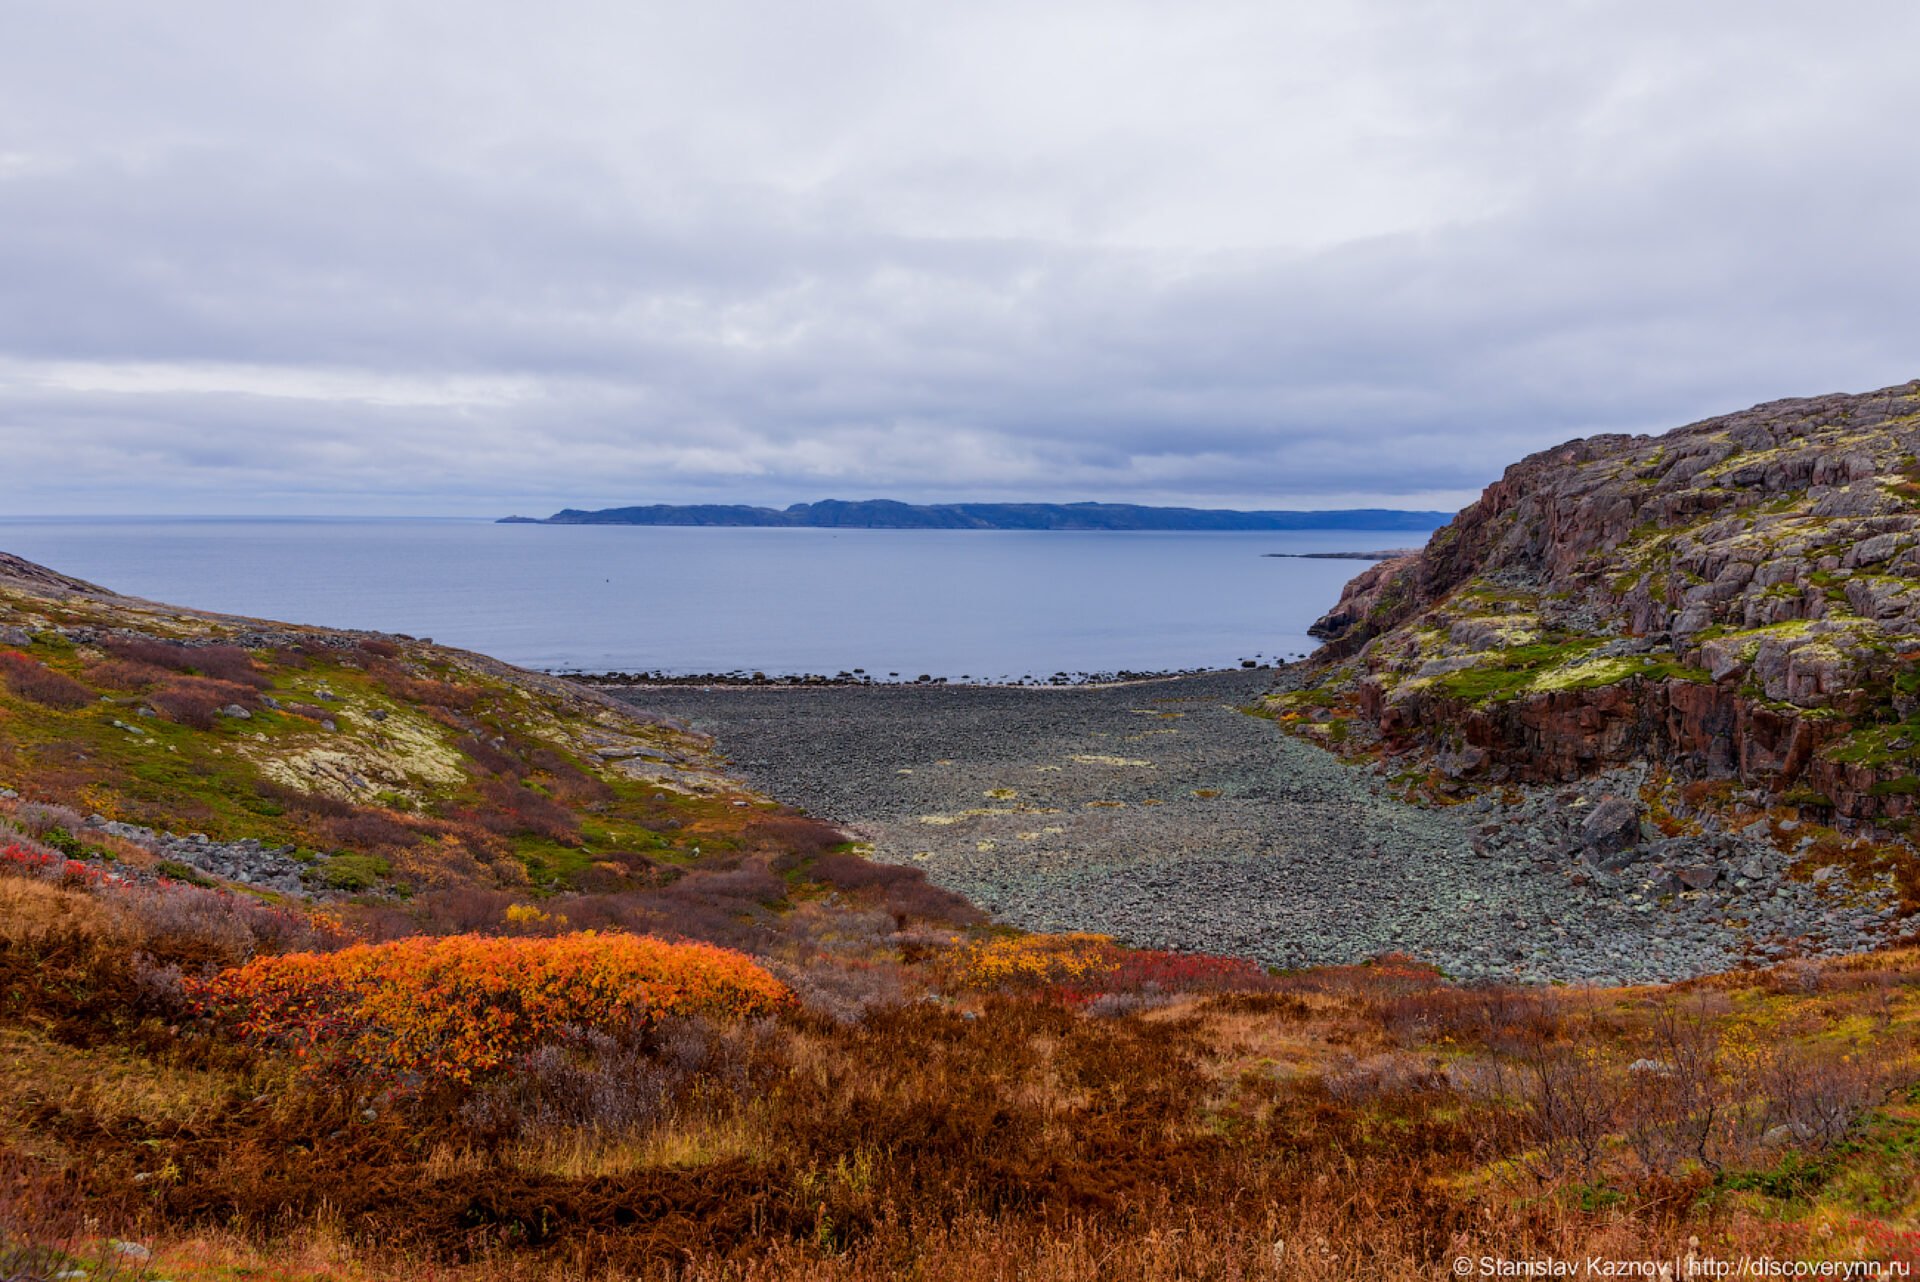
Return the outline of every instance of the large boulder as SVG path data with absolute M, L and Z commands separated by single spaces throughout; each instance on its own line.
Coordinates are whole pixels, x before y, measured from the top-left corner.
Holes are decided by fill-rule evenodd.
M 1611 795 L 1604 798 L 1587 817 L 1581 828 L 1582 845 L 1589 859 L 1596 863 L 1612 861 L 1637 847 L 1641 839 L 1640 813 L 1637 807 L 1626 799 Z

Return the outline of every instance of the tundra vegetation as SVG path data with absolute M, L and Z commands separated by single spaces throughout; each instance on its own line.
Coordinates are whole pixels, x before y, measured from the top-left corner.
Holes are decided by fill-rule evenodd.
M 1094 935 L 1026 935 L 995 926 L 909 869 L 872 864 L 844 834 L 739 787 L 696 734 L 635 718 L 588 692 L 415 640 L 278 627 L 125 601 L 44 572 L 0 580 L 0 1069 L 0 1277 L 223 1279 L 592 1278 L 1430 1278 L 1457 1256 L 1771 1256 L 1920 1261 L 1920 951 L 1909 947 L 1637 990 L 1467 987 L 1400 957 L 1278 975 L 1230 958 L 1139 951 Z

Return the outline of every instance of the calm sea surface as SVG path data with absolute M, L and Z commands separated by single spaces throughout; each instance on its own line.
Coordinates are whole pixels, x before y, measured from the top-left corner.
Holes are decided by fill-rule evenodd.
M 1266 558 L 1265 552 L 1358 551 L 1414 545 L 1424 537 L 1406 532 L 1108 533 L 681 528 L 505 525 L 458 519 L 140 519 L 0 518 L 0 548 L 122 592 L 169 603 L 287 621 L 410 633 L 544 670 L 831 673 L 845 670 L 994 680 L 1054 674 L 1233 666 L 1245 658 L 1291 657 L 1313 648 L 1305 630 L 1363 563 Z

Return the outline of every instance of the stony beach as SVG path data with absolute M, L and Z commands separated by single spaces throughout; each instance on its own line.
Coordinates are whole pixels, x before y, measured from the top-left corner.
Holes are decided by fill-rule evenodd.
M 1563 789 L 1529 789 L 1445 809 L 1413 807 L 1389 795 L 1376 773 L 1351 766 L 1244 711 L 1274 684 L 1275 672 L 1260 670 L 1064 689 L 969 686 L 848 686 L 821 688 L 645 687 L 607 692 L 715 735 L 737 771 L 771 795 L 838 822 L 872 844 L 874 858 L 923 866 L 934 881 L 966 894 L 1000 920 L 1035 930 L 1106 932 L 1136 945 L 1240 954 L 1283 966 L 1354 962 L 1396 949 L 1433 962 L 1458 977 L 1620 983 L 1676 979 L 1785 956 L 1857 949 L 1897 927 L 1883 885 L 1855 885 L 1839 874 L 1802 881 L 1784 875 L 1793 853 L 1758 835 L 1711 833 L 1679 843 L 1635 836 L 1630 851 L 1595 852 L 1584 834 L 1593 811 L 1610 795 L 1632 796 L 1638 781 L 1627 771 Z

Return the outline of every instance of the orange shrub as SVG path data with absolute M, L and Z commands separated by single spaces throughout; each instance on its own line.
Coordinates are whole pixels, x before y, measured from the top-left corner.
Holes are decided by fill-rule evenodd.
M 256 1044 L 283 1046 L 349 1070 L 465 1082 L 503 1067 L 516 1055 L 574 1029 L 624 1034 L 670 1015 L 747 1016 L 772 1012 L 792 1000 L 785 986 L 746 955 L 706 944 L 675 944 L 651 937 L 588 931 L 550 938 L 418 937 L 324 954 L 302 953 L 262 958 L 189 986 L 199 1011 Z
M 1117 968 L 1119 951 L 1109 937 L 1095 934 L 1033 935 L 989 939 L 969 946 L 959 956 L 961 982 L 970 987 L 1039 986 L 1085 980 L 1109 974 Z
M 949 963 L 950 981 L 967 988 L 1035 991 L 1070 1005 L 1084 1004 L 1106 994 L 1260 990 L 1272 982 L 1259 965 L 1243 959 L 1201 954 L 1127 948 L 1102 935 L 1080 933 L 1056 935 L 1040 934 L 993 938 L 960 948 Z

